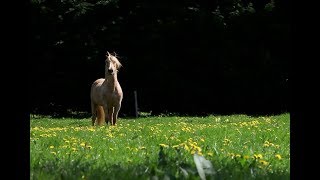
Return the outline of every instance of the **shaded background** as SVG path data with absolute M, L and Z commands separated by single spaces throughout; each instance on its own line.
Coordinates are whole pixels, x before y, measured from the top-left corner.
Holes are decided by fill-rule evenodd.
M 223 114 L 243 113 L 250 114 L 275 114 L 289 111 L 289 72 L 292 49 L 291 44 L 292 29 L 291 18 L 291 4 L 285 1 L 275 0 L 257 0 L 183 1 L 161 0 L 157 1 L 145 0 L 50 0 L 31 0 L 29 4 L 29 91 L 30 113 L 49 114 L 55 116 L 66 116 L 75 111 L 90 113 L 90 86 L 93 81 L 104 76 L 104 63 L 106 51 L 117 53 L 123 66 L 119 71 L 118 78 L 124 92 L 124 97 L 119 117 L 134 116 L 134 90 L 138 93 L 139 111 L 150 112 L 154 115 L 162 113 L 174 113 L 190 115 Z

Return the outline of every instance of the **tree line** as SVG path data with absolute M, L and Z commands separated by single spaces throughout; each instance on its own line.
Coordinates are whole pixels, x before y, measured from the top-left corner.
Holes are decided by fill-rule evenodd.
M 29 57 L 30 61 L 29 92 L 30 112 L 60 115 L 66 115 L 72 111 L 81 111 L 90 112 L 90 86 L 94 80 L 104 76 L 104 61 L 106 51 L 117 53 L 123 66 L 119 72 L 118 77 L 124 92 L 124 97 L 120 116 L 131 116 L 134 112 L 134 90 L 138 93 L 139 110 L 156 114 L 169 112 L 174 113 L 195 115 L 235 113 L 277 113 L 289 110 L 289 71 L 291 56 L 291 7 L 288 2 L 277 0 L 265 0 L 183 1 L 117 0 L 32 0 L 29 4 Z

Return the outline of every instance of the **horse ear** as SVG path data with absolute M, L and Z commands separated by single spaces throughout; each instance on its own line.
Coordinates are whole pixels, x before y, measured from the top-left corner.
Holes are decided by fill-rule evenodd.
M 107 50 L 107 55 L 110 56 L 110 54 Z

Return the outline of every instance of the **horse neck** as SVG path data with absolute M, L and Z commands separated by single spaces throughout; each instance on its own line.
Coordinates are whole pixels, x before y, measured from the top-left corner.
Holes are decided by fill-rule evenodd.
M 107 75 L 105 76 L 105 80 L 106 86 L 109 88 L 107 89 L 112 89 L 114 92 L 115 90 L 117 80 L 118 82 L 117 78 L 117 74 L 113 74 L 115 75 Z

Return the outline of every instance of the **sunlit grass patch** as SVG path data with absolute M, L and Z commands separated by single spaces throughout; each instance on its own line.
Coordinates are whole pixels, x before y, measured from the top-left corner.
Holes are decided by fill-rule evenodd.
M 148 179 L 154 177 L 163 178 L 167 176 L 178 178 L 186 177 L 199 179 L 193 156 L 196 154 L 202 156 L 211 162 L 215 170 L 215 174 L 206 174 L 210 176 L 225 179 L 271 179 L 275 178 L 290 179 L 290 117 L 288 113 L 276 116 L 270 116 L 252 117 L 244 115 L 197 117 L 149 117 L 134 119 L 120 119 L 116 126 L 91 126 L 90 119 L 59 119 L 41 118 L 31 119 L 30 138 L 30 163 L 31 179 L 64 179 L 80 179 L 84 177 L 88 179 L 103 179 L 107 177 L 118 179 L 124 179 L 131 177 L 130 179 Z

